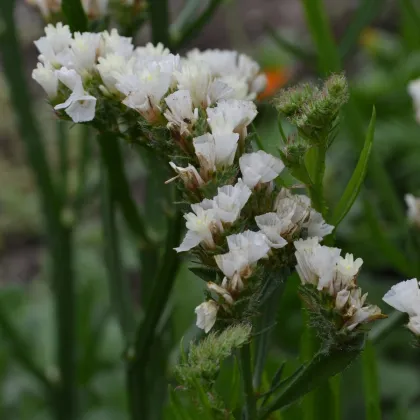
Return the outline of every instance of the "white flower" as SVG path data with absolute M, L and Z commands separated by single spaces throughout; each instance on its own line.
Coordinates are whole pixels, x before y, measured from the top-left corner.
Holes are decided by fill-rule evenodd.
M 283 162 L 279 159 L 261 150 L 257 152 L 242 155 L 239 160 L 240 169 L 245 183 L 251 188 L 255 187 L 257 184 L 269 182 L 276 178 L 284 168 Z
M 334 230 L 334 226 L 327 224 L 320 213 L 312 209 L 309 214 L 309 220 L 303 224 L 303 227 L 307 228 L 307 232 L 308 236 L 312 237 L 316 236 L 322 238 L 328 235 Z
M 238 217 L 242 209 L 248 200 L 251 194 L 251 190 L 243 183 L 241 179 L 240 178 L 235 186 L 229 185 L 218 188 L 218 194 L 212 200 L 214 210 L 217 216 L 222 222 L 229 223 L 233 223 Z
M 45 27 L 45 36 L 34 42 L 35 45 L 40 53 L 39 60 L 45 63 L 48 62 L 55 66 L 61 64 L 59 57 L 60 54 L 67 50 L 72 40 L 72 36 L 68 25 L 64 25 L 60 22 L 55 26 L 50 24 Z
M 346 322 L 346 327 L 350 332 L 359 325 L 362 324 L 367 323 L 373 320 L 384 317 L 383 316 L 379 307 L 375 305 L 369 305 L 367 306 L 361 307 L 355 311 L 354 315 L 350 319 L 350 320 Z
M 194 107 L 200 107 L 207 106 L 209 101 L 208 97 L 208 93 L 212 80 L 212 75 L 209 67 L 204 63 L 185 62 L 180 70 L 174 72 L 174 76 L 178 84 L 177 86 L 179 90 L 189 90 Z
M 198 328 L 203 329 L 207 334 L 211 330 L 214 325 L 216 321 L 218 309 L 218 305 L 214 300 L 210 300 L 201 304 L 195 308 L 195 312 L 197 315 L 197 320 L 196 324 Z
M 228 100 L 220 100 L 215 108 L 207 108 L 208 122 L 213 134 L 226 134 L 236 132 L 243 138 L 247 135 L 247 127 L 253 120 L 256 117 L 257 113 L 256 107 L 254 103 L 250 101 L 242 101 L 234 99 L 230 99 Z
M 252 81 L 251 86 L 251 91 L 257 93 L 263 92 L 267 84 L 267 76 L 263 73 L 261 73 Z
M 64 103 L 56 105 L 55 108 L 56 110 L 65 109 L 65 111 L 71 118 L 75 123 L 84 122 L 93 120 L 95 116 L 96 98 L 85 93 L 81 80 L 76 84 L 72 93 L 69 97 Z
M 213 232 L 223 231 L 220 221 L 216 217 L 214 210 L 211 209 L 205 210 L 198 204 L 193 204 L 191 207 L 193 211 L 183 216 L 186 220 L 186 226 L 188 230 L 181 245 L 174 249 L 178 252 L 183 252 L 191 249 L 202 243 L 209 248 L 214 248 L 215 244 L 213 238 Z
M 408 328 L 416 335 L 420 335 L 420 315 L 415 315 L 417 316 L 410 317 L 409 322 L 407 325 Z
M 281 219 L 276 213 L 267 213 L 254 217 L 257 225 L 265 235 L 267 239 L 269 246 L 276 249 L 284 247 L 288 242 L 281 235 L 289 230 L 291 221 L 290 218 Z
M 207 133 L 193 139 L 193 143 L 197 157 L 198 157 L 201 166 L 205 172 L 213 172 L 216 167 L 220 168 L 232 165 L 234 160 L 239 138 L 239 134 L 235 133 L 214 135 Z
M 344 258 L 340 256 L 337 263 L 336 270 L 336 276 L 334 282 L 334 292 L 337 293 L 341 290 L 352 284 L 354 279 L 357 275 L 363 263 L 362 259 L 358 257 L 355 261 L 352 254 L 347 253 Z
M 387 304 L 402 312 L 406 312 L 410 317 L 413 316 L 420 315 L 420 295 L 419 284 L 416 278 L 401 282 L 393 286 L 385 295 L 383 299 Z
M 134 52 L 136 56 L 141 57 L 153 56 L 158 57 L 166 56 L 170 54 L 169 48 L 165 48 L 165 47 L 162 43 L 158 43 L 156 46 L 149 42 L 143 47 L 137 47 Z
M 135 109 L 149 121 L 153 121 L 160 112 L 160 101 L 168 90 L 171 82 L 171 75 L 162 71 L 157 67 L 153 68 L 146 68 L 142 71 L 136 74 L 119 76 L 114 73 L 118 82 L 115 87 L 123 93 L 128 95 L 123 102 L 127 107 Z
M 169 162 L 169 164 L 172 168 L 178 175 L 165 182 L 168 183 L 179 177 L 182 178 L 181 179 L 188 188 L 195 188 L 204 184 L 203 180 L 194 166 L 190 164 L 185 168 L 180 167 L 176 166 L 174 162 Z
M 420 123 L 420 79 L 415 79 L 417 80 L 411 81 L 408 85 L 408 92 L 412 98 L 416 116 L 416 120 Z
M 63 64 L 67 64 L 68 67 L 76 69 L 79 72 L 86 72 L 92 70 L 95 66 L 101 38 L 101 34 L 86 32 L 84 33 L 76 32 L 70 46 L 70 50 Z
M 221 100 L 232 99 L 235 97 L 235 92 L 230 86 L 219 79 L 217 79 L 212 81 L 209 87 L 208 94 L 208 105 L 211 105 Z
M 58 79 L 54 69 L 53 69 L 49 63 L 47 63 L 44 65 L 41 63 L 37 63 L 37 68 L 33 70 L 32 74 L 32 78 L 41 85 L 41 86 L 45 91 L 50 99 L 54 99 L 57 95 L 58 85 Z
M 239 100 L 254 100 L 256 96 L 255 93 L 249 93 L 249 84 L 247 80 L 235 74 L 231 74 L 220 77 L 219 80 L 229 86 L 233 91 L 232 98 Z
M 105 86 L 112 92 L 117 92 L 116 86 L 117 80 L 115 76 L 117 74 L 123 74 L 128 64 L 127 60 L 124 56 L 112 53 L 111 53 L 104 57 L 98 57 L 99 64 L 95 65 L 100 75 Z
M 165 97 L 165 101 L 169 109 L 164 112 L 164 116 L 168 121 L 168 127 L 178 127 L 180 134 L 189 133 L 189 128 L 198 120 L 198 108 L 193 109 L 191 96 L 188 90 L 179 90 Z
M 82 84 L 82 80 L 80 75 L 73 69 L 67 69 L 66 67 L 62 67 L 62 68 L 58 70 L 57 69 L 55 73 L 59 81 L 65 85 L 68 88 L 73 91 L 74 91 L 76 87 L 78 84 Z
M 227 239 L 229 249 L 228 253 L 215 256 L 216 263 L 226 277 L 231 278 L 236 274 L 245 277 L 249 277 L 251 270 L 249 266 L 255 263 L 262 258 L 266 258 L 270 248 L 266 242 L 264 234 L 248 230 L 242 233 L 228 236 Z
M 221 76 L 229 74 L 236 71 L 237 53 L 236 51 L 213 49 L 209 49 L 202 51 L 197 49 L 193 49 L 187 53 L 188 60 L 198 63 L 203 62 L 208 65 L 212 73 L 216 76 Z
M 131 56 L 134 47 L 132 43 L 132 38 L 128 37 L 120 36 L 116 29 L 112 29 L 110 33 L 108 31 L 104 31 L 101 33 L 100 54 L 105 57 L 110 54 L 114 54 L 128 58 Z
M 274 204 L 274 208 L 277 212 L 280 215 L 284 213 L 285 209 L 293 208 L 292 223 L 296 225 L 302 225 L 307 219 L 310 213 L 311 209 L 311 203 L 309 197 L 303 195 L 299 195 L 291 194 L 288 190 L 283 188 L 277 196 Z
M 408 207 L 407 216 L 408 220 L 412 223 L 418 226 L 420 226 L 420 199 L 415 197 L 411 194 L 406 194 L 405 196 L 405 200 Z
M 318 290 L 326 289 L 329 290 L 335 275 L 335 270 L 340 254 L 341 250 L 337 248 L 332 248 L 319 245 L 319 238 L 310 238 L 305 240 L 301 239 L 294 242 L 296 250 L 295 255 L 297 262 L 296 269 L 300 277 L 303 284 L 313 284 L 317 286 Z
M 260 232 L 256 232 L 248 230 L 241 233 L 228 236 L 227 239 L 228 246 L 230 251 L 237 251 L 244 252 L 247 257 L 248 262 L 251 264 L 256 262 L 262 258 L 267 257 L 267 253 L 270 251 L 270 247 L 267 245 L 264 234 Z

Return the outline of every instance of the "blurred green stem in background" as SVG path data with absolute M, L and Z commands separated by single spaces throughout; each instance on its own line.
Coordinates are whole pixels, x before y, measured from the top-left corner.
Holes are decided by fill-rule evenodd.
M 0 41 L 5 75 L 10 86 L 11 98 L 18 120 L 18 126 L 21 138 L 24 143 L 28 160 L 36 178 L 40 194 L 42 206 L 44 212 L 50 258 L 52 266 L 52 287 L 54 295 L 56 316 L 57 360 L 59 371 L 59 378 L 54 391 L 55 409 L 55 418 L 62 420 L 71 420 L 76 418 L 77 408 L 75 379 L 76 372 L 75 365 L 75 325 L 74 300 L 75 296 L 73 272 L 72 230 L 70 225 L 66 225 L 69 221 L 64 216 L 61 193 L 55 190 L 51 174 L 51 169 L 48 164 L 45 148 L 31 106 L 31 100 L 29 91 L 23 71 L 24 67 L 20 50 L 13 13 L 15 4 L 14 0 L 5 0 L 0 2 L 0 8 L 2 19 L 2 30 L 0 34 Z
M 379 381 L 377 367 L 377 362 L 376 353 L 372 341 L 367 340 L 365 348 L 362 356 L 362 360 L 364 384 L 365 410 L 365 416 L 366 420 L 381 420 L 380 397 Z
M 245 400 L 244 417 L 243 415 L 244 420 L 257 420 L 257 415 L 256 400 L 253 385 L 252 363 L 251 356 L 251 345 L 248 343 L 238 350 L 239 354 L 239 362 L 241 373 L 243 385 L 243 389 Z

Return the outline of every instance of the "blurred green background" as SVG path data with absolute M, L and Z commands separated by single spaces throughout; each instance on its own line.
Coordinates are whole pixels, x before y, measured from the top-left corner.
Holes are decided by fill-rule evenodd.
M 328 155 L 326 190 L 329 204 L 337 202 L 356 164 L 373 106 L 378 110 L 373 154 L 376 164 L 370 170 L 360 197 L 337 233 L 337 246 L 362 258 L 364 263 L 359 281 L 371 301 L 389 312 L 381 298 L 391 285 L 418 273 L 418 234 L 405 227 L 404 193 L 420 194 L 420 125 L 415 121 L 412 103 L 407 91 L 408 82 L 420 76 L 420 3 L 413 1 L 325 1 L 342 66 L 316 59 L 320 52 L 300 2 L 293 0 L 232 0 L 224 2 L 199 35 L 189 43 L 188 48 L 232 48 L 248 53 L 260 62 L 269 79 L 269 87 L 263 97 L 256 126 L 267 150 L 276 155 L 280 142 L 276 115 L 268 100 L 282 87 L 309 80 L 316 82 L 331 71 L 344 69 L 350 81 L 352 100 L 344 113 L 339 135 Z M 52 380 L 57 374 L 55 363 L 55 318 L 51 292 L 46 279 L 49 268 L 36 186 L 22 148 L 10 99 L 13 94 L 0 72 L 0 258 L 0 312 L 8 315 L 24 340 L 22 344 Z M 86 169 L 86 192 L 83 198 L 81 215 L 75 226 L 75 251 L 77 334 L 77 390 L 82 420 L 127 420 L 122 338 L 109 304 L 103 250 L 99 202 L 99 164 L 93 157 Z M 154 345 L 150 368 L 162 381 L 153 381 L 155 388 L 152 418 L 173 419 L 174 415 L 163 398 L 167 383 L 174 383 L 170 372 L 179 355 L 179 343 L 183 336 L 185 344 L 199 333 L 195 323 L 194 307 L 202 301 L 203 282 L 188 270 L 188 263 L 182 263 L 161 327 L 165 332 Z M 416 420 L 420 419 L 420 376 L 419 351 L 410 346 L 410 334 L 400 327 L 377 344 L 381 399 L 384 419 Z M 47 400 L 37 380 L 18 363 L 7 332 L 0 328 L 0 418 L 6 420 L 50 420 Z M 302 333 L 301 305 L 297 292 L 298 280 L 294 275 L 289 281 L 280 305 L 265 377 L 266 384 L 282 361 L 288 359 L 287 371 L 292 372 L 299 360 L 299 346 Z M 43 22 L 35 9 L 19 1 L 15 11 L 28 81 L 37 56 L 32 41 L 42 35 Z M 342 374 L 342 419 L 365 419 L 362 369 L 359 360 Z M 59 174 L 55 118 L 36 84 L 29 81 L 36 117 L 42 129 L 52 167 Z M 133 301 L 137 302 L 139 285 L 142 281 L 137 272 L 135 246 L 122 221 L 118 219 L 122 250 L 124 275 L 131 288 Z M 143 207 L 147 167 L 129 147 L 124 147 L 126 168 L 137 203 Z M 80 126 L 69 126 L 69 190 L 77 188 L 80 137 L 86 134 Z M 217 385 L 221 395 L 230 395 L 234 364 L 227 360 Z M 279 419 L 302 419 L 302 404 L 285 411 Z M 135 38 L 140 45 L 149 39 L 147 25 Z M 183 1 L 169 2 L 174 16 L 182 9 Z M 168 204 L 156 201 L 155 212 L 163 212 Z

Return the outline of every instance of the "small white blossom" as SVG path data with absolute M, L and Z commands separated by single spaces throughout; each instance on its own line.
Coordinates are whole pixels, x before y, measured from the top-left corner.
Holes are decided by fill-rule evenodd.
M 100 51 L 100 55 L 104 57 L 108 56 L 110 54 L 121 56 L 128 58 L 132 55 L 133 49 L 132 38 L 128 37 L 120 36 L 115 28 L 110 31 L 112 32 L 105 31 L 101 33 Z
M 70 50 L 66 58 L 67 63 L 63 63 L 68 67 L 76 69 L 78 72 L 82 73 L 87 72 L 93 69 L 96 63 L 97 56 L 101 38 L 101 34 L 86 32 L 84 33 L 76 32 L 70 46 Z
M 350 332 L 359 325 L 362 324 L 367 323 L 379 318 L 384 318 L 379 307 L 375 305 L 367 305 L 357 309 L 354 314 L 346 324 L 345 326 Z M 356 289 L 359 290 L 361 289 Z
M 55 72 L 58 79 L 58 80 L 71 90 L 74 91 L 77 85 L 82 85 L 82 80 L 80 74 L 79 74 L 73 69 L 67 69 L 66 67 L 63 67 Z
M 238 133 L 243 139 L 247 134 L 247 126 L 253 121 L 257 114 L 256 105 L 250 101 L 242 101 L 234 99 L 229 100 L 220 100 L 215 108 L 207 108 L 208 122 L 213 134 L 226 134 L 234 132 Z
M 415 79 L 417 80 L 411 81 L 408 85 L 408 92 L 412 98 L 415 111 L 416 120 L 420 123 L 420 79 Z
M 136 56 L 141 58 L 142 57 L 152 56 L 157 57 L 163 57 L 169 55 L 170 53 L 169 49 L 165 47 L 162 43 L 158 43 L 156 46 L 149 42 L 143 47 L 137 47 L 134 52 Z
M 224 274 L 229 279 L 234 277 L 235 275 L 241 277 L 248 277 L 252 270 L 249 267 L 249 262 L 247 256 L 245 252 L 235 250 L 237 251 L 230 251 L 224 254 L 216 255 L 215 260 L 219 268 Z
M 171 82 L 171 75 L 162 71 L 157 67 L 153 68 L 146 68 L 141 72 L 136 74 L 119 76 L 115 74 L 117 81 L 116 88 L 123 93 L 128 95 L 123 102 L 127 107 L 137 110 L 143 117 L 149 121 L 153 121 L 160 113 L 160 101 L 168 90 Z
M 420 227 L 420 199 L 411 194 L 406 194 L 405 196 L 405 200 L 408 207 L 407 216 L 409 222 L 414 224 Z
M 57 95 L 58 85 L 58 79 L 54 69 L 53 69 L 49 63 L 43 64 L 38 62 L 37 68 L 33 70 L 32 74 L 32 78 L 41 85 L 41 86 L 45 91 L 50 99 L 54 99 Z
M 197 320 L 196 324 L 198 328 L 203 329 L 207 333 L 212 329 L 216 321 L 218 309 L 218 305 L 214 300 L 210 300 L 201 304 L 195 308 L 195 312 L 197 315 Z
M 239 161 L 240 167 L 244 182 L 251 188 L 255 187 L 257 184 L 269 182 L 276 178 L 284 168 L 283 162 L 279 159 L 261 150 L 260 151 L 242 155 Z
M 178 175 L 174 178 L 172 178 L 165 183 L 168 183 L 179 177 L 184 183 L 188 188 L 195 188 L 204 184 L 203 180 L 194 166 L 190 164 L 185 168 L 176 166 L 174 162 L 169 162 L 169 164 L 172 168 Z
M 214 135 L 207 133 L 193 139 L 193 143 L 196 154 L 205 173 L 212 173 L 216 168 L 220 168 L 232 165 L 235 157 L 239 136 L 237 133 L 223 134 Z
M 309 214 L 309 220 L 303 224 L 303 227 L 307 228 L 307 232 L 308 236 L 312 237 L 316 236 L 322 238 L 330 234 L 334 230 L 334 226 L 327 224 L 320 213 L 312 209 Z
M 228 185 L 218 188 L 218 194 L 211 200 L 217 217 L 224 223 L 233 223 L 239 216 L 240 212 L 248 200 L 251 194 L 251 190 L 239 179 L 235 186 Z
M 270 247 L 277 249 L 284 247 L 289 242 L 281 236 L 290 229 L 291 219 L 289 218 L 281 218 L 275 213 L 267 213 L 254 217 L 257 225 L 265 235 L 267 237 L 267 241 Z
M 183 241 L 179 247 L 175 248 L 176 252 L 184 252 L 193 248 L 202 243 L 209 248 L 214 248 L 215 244 L 213 238 L 213 233 L 218 232 L 223 230 L 220 222 L 217 218 L 213 209 L 204 210 L 199 204 L 193 204 L 191 207 L 193 211 L 183 216 L 186 220 L 186 226 L 188 230 Z
M 83 122 L 87 122 L 93 120 L 95 116 L 96 98 L 85 93 L 81 80 L 75 86 L 73 91 L 69 97 L 64 103 L 56 105 L 55 108 L 56 110 L 65 109 L 65 111 L 71 118 L 75 123 Z
M 393 286 L 385 295 L 383 299 L 387 304 L 402 312 L 406 312 L 410 317 L 420 315 L 420 293 L 418 280 L 414 277 L 413 279 L 401 282 Z
M 191 96 L 188 90 L 179 90 L 164 98 L 168 108 L 164 113 L 165 118 L 168 120 L 168 128 L 175 127 L 179 128 L 180 134 L 189 133 L 189 128 L 198 120 L 198 108 L 193 109 Z
M 209 101 L 208 96 L 209 89 L 212 81 L 212 75 L 209 67 L 204 63 L 185 62 L 180 70 L 174 72 L 174 76 L 178 84 L 177 86 L 179 90 L 189 90 L 194 106 L 199 107 L 207 106 Z
M 303 284 L 312 284 L 317 286 L 318 290 L 329 289 L 334 278 L 336 265 L 340 255 L 340 250 L 336 248 L 332 248 L 319 245 L 319 238 L 310 238 L 305 240 L 301 239 L 295 242 L 294 243 L 296 250 L 295 255 L 297 262 L 296 269 L 300 277 Z
M 126 66 L 128 65 L 127 60 L 124 56 L 112 53 L 111 53 L 104 57 L 99 57 L 98 60 L 99 64 L 95 65 L 101 77 L 104 84 L 108 90 L 114 93 L 118 91 L 116 88 L 117 79 L 116 79 L 115 75 L 124 73 Z
M 212 81 L 209 87 L 208 92 L 208 105 L 211 105 L 218 102 L 218 101 L 223 100 L 231 99 L 235 98 L 235 91 L 230 86 L 219 79 L 217 79 Z
M 55 25 L 50 24 L 45 27 L 45 36 L 33 42 L 40 53 L 39 60 L 44 63 L 49 62 L 54 66 L 61 65 L 60 55 L 67 50 L 72 41 L 72 36 L 68 25 L 64 25 L 60 22 Z
M 363 263 L 363 259 L 359 258 L 355 260 L 352 254 L 347 253 L 344 258 L 340 256 L 337 263 L 336 270 L 336 275 L 334 281 L 334 292 L 337 293 L 341 290 L 348 286 L 353 285 L 355 277 L 356 277 Z
M 108 11 L 108 6 L 109 0 L 82 0 L 82 5 L 86 14 L 91 18 L 97 19 L 98 18 L 106 15 Z

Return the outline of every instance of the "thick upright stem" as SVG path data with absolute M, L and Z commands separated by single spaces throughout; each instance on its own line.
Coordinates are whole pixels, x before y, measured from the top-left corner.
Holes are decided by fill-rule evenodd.
M 151 24 L 152 34 L 152 40 L 155 44 L 160 42 L 164 44 L 165 46 L 170 47 L 169 26 L 169 13 L 168 0 L 153 0 L 148 3 Z
M 245 413 L 244 420 L 253 420 L 257 419 L 257 413 L 256 400 L 254 391 L 253 386 L 253 379 L 251 359 L 251 347 L 249 343 L 243 346 L 239 351 L 239 359 L 240 363 L 241 373 L 243 384 L 243 389 L 245 400 Z

